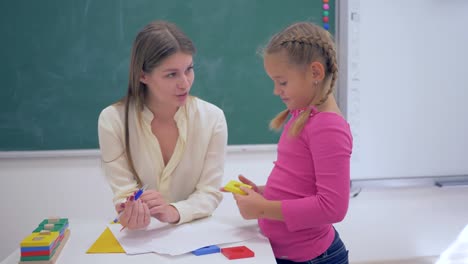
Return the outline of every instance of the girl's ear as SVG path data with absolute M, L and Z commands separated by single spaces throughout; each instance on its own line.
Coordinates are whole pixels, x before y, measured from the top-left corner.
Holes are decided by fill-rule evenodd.
M 144 84 L 147 84 L 148 80 L 148 78 L 147 74 L 143 71 L 142 70 L 140 77 L 140 82 Z
M 320 82 L 324 80 L 325 76 L 325 69 L 323 64 L 317 61 L 313 61 L 309 66 L 309 70 L 311 71 L 312 80 Z

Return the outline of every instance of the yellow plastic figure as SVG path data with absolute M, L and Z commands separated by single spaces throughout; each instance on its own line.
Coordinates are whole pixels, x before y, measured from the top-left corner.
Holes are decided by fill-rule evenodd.
M 238 187 L 242 186 L 249 188 L 252 188 L 252 186 L 248 185 L 238 181 L 232 180 L 229 183 L 224 186 L 224 190 L 234 193 L 243 195 L 247 194 Z

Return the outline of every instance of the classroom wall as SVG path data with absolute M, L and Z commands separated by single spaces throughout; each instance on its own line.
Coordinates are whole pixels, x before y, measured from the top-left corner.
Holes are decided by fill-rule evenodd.
M 351 199 L 348 215 L 344 221 L 336 226 L 350 251 L 351 262 L 397 259 L 437 255 L 444 250 L 468 222 L 468 192 L 466 188 L 448 189 L 429 187 L 416 189 L 364 189 L 358 197 Z M 0 178 L 3 182 L 0 197 L 1 226 L 0 231 L 0 261 L 18 247 L 19 241 L 35 227 L 40 220 L 53 215 L 72 218 L 91 218 L 102 219 L 103 225 L 114 216 L 110 190 L 100 170 L 99 158 L 95 154 L 88 157 L 32 158 L 0 159 Z M 229 153 L 227 159 L 225 181 L 234 178 L 240 172 L 260 183 L 265 182 L 275 156 L 274 150 Z M 69 227 L 73 230 L 73 221 Z

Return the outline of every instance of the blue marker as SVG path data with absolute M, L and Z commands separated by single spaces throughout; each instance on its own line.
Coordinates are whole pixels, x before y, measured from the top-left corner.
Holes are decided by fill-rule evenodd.
M 140 189 L 139 189 L 135 195 L 134 201 L 135 199 L 135 201 L 139 199 L 139 198 L 143 193 L 144 191 L 147 187 L 147 185 L 144 186 Z
M 147 186 L 148 185 L 145 185 L 137 191 L 135 195 L 134 201 L 138 200 L 145 190 L 146 190 Z M 122 215 L 124 211 L 123 209 L 113 221 L 113 223 L 117 223 Z

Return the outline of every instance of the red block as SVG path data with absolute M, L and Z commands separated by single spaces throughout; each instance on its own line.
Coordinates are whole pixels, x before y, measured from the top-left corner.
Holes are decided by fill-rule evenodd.
M 25 252 L 21 252 L 21 256 L 23 257 L 38 256 L 49 256 L 51 252 L 50 250 L 46 250 L 42 251 L 37 251 Z
M 240 246 L 236 247 L 221 248 L 221 253 L 229 259 L 231 260 L 233 259 L 237 259 L 254 257 L 255 253 L 245 246 Z

